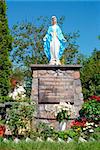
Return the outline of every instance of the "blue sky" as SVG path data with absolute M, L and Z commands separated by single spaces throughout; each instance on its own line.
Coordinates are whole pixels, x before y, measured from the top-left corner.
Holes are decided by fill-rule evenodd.
M 43 16 L 48 16 L 49 18 L 53 15 L 55 15 L 58 17 L 63 16 L 61 15 L 65 16 L 65 19 L 64 24 L 62 30 L 66 33 L 73 32 L 79 30 L 80 32 L 80 36 L 77 41 L 78 45 L 79 43 L 80 49 L 79 47 L 80 52 L 87 56 L 89 56 L 93 50 L 95 48 L 96 48 L 100 49 L 100 42 L 97 38 L 98 35 L 100 35 L 100 1 L 91 1 L 87 0 L 83 1 L 82 0 L 78 1 L 72 0 L 71 1 L 65 0 L 59 0 L 53 1 L 55 0 L 48 1 L 44 0 L 36 0 L 38 1 L 32 0 L 6 0 L 8 9 L 7 13 L 9 25 L 10 28 L 15 24 L 24 20 L 31 21 L 33 21 L 33 19 L 42 15 Z

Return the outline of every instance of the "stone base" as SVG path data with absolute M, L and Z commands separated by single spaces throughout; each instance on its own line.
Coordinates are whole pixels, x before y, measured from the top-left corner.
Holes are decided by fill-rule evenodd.
M 79 69 L 82 67 L 79 65 L 63 65 L 59 66 L 43 65 L 31 65 L 31 67 L 33 75 L 32 86 L 31 99 L 36 102 L 37 107 L 36 118 L 38 118 L 38 120 L 46 121 L 51 124 L 55 124 L 52 126 L 57 126 L 57 123 L 55 119 L 54 110 L 54 106 L 55 104 L 59 105 L 60 102 L 63 102 L 70 103 L 75 110 L 76 111 L 72 113 L 71 117 L 74 118 L 78 116 L 78 113 L 83 103 L 83 97 L 81 83 L 80 78 L 80 74 Z

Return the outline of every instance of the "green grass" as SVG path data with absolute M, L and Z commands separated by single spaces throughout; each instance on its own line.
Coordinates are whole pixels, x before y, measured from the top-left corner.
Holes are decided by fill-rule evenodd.
M 95 142 L 79 143 L 67 143 L 69 144 L 65 143 L 58 143 L 42 142 L 33 142 L 27 143 L 24 141 L 22 141 L 17 144 L 13 142 L 6 143 L 2 142 L 0 142 L 0 150 L 99 150 L 100 148 L 100 144 L 99 142 Z

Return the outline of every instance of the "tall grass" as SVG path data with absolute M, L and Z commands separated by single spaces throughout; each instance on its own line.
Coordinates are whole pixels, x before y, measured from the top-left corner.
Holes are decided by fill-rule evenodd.
M 55 143 L 51 142 L 53 143 L 47 142 L 30 142 L 30 143 L 23 141 L 22 141 L 18 143 L 17 144 L 13 142 L 3 143 L 5 142 L 0 142 L 0 150 L 100 150 L 100 144 L 99 142 L 95 142 L 79 143 L 73 143 L 75 142 L 67 143 Z

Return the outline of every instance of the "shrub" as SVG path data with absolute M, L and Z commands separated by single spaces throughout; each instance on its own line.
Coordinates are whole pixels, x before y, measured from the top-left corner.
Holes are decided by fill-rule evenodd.
M 14 101 L 13 100 L 11 97 L 7 96 L 0 96 L 0 103 L 10 102 Z
M 83 105 L 81 110 L 79 111 L 80 117 L 84 117 L 89 121 L 93 121 L 97 123 L 98 123 L 100 116 L 100 103 L 98 101 L 94 100 L 89 100 L 87 101 L 83 104 Z
M 0 96 L 7 96 L 7 95 L 9 92 L 10 87 L 10 83 L 11 67 L 11 62 L 9 58 L 10 54 L 8 53 L 11 51 L 12 47 L 12 38 L 9 31 L 8 26 L 8 22 L 6 14 L 6 2 L 3 0 L 1 0 L 0 3 Z
M 25 137 L 25 133 L 27 137 L 29 133 L 30 135 L 30 133 L 32 126 L 33 112 L 34 114 L 35 107 L 34 102 L 33 104 L 30 100 L 29 102 L 22 102 L 22 103 L 20 102 L 14 103 L 12 106 L 7 112 L 8 117 L 7 118 L 7 124 L 9 127 L 13 135 L 18 136 L 18 134 L 24 135 Z
M 49 137 L 52 137 L 55 135 L 55 131 L 54 131 L 53 127 L 50 126 L 45 123 L 41 122 L 40 122 L 38 126 L 38 130 L 39 134 L 42 138 L 44 140 L 45 140 Z M 55 138 L 56 137 L 54 137 L 54 138 Z

